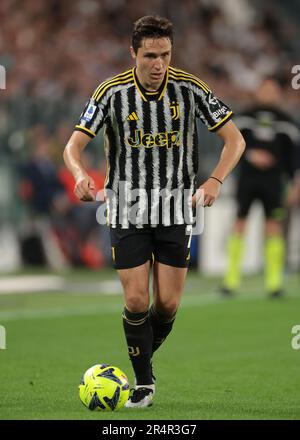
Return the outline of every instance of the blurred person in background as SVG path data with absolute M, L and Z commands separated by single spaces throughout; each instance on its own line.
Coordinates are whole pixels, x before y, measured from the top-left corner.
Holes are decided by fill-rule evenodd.
M 55 161 L 57 154 L 57 137 L 61 138 L 67 129 L 63 123 L 59 125 L 54 137 L 50 134 L 46 126 L 42 124 L 37 124 L 30 129 L 28 139 L 31 151 L 30 155 L 19 167 L 20 174 L 19 183 L 19 195 L 26 207 L 26 219 L 20 227 L 21 248 L 24 264 L 43 265 L 48 264 L 55 269 L 60 268 L 59 260 L 62 267 L 68 264 L 75 266 L 85 266 L 93 269 L 102 267 L 106 263 L 110 263 L 110 247 L 108 247 L 107 229 L 96 223 L 96 213 L 100 203 L 82 204 L 74 194 L 74 178 L 66 167 L 58 167 Z M 94 166 L 94 159 L 92 155 L 86 152 L 83 156 L 83 163 L 95 182 L 98 190 L 104 189 L 105 171 Z
M 30 156 L 20 167 L 21 174 L 22 178 L 20 184 L 20 193 L 25 201 L 26 200 L 31 210 L 32 215 L 47 215 L 51 214 L 61 199 L 64 195 L 64 190 L 59 180 L 57 169 L 53 162 L 51 155 L 52 145 L 52 140 L 45 125 L 39 124 L 32 127 L 29 133 L 29 143 L 31 147 L 31 152 Z
M 233 113 L 226 104 L 219 100 L 205 83 L 193 75 L 170 66 L 173 41 L 173 25 L 168 19 L 157 16 L 145 16 L 135 22 L 132 37 L 131 55 L 135 63 L 134 67 L 100 84 L 88 102 L 64 151 L 64 160 L 76 180 L 75 194 L 82 201 L 94 201 L 95 183 L 82 163 L 82 152 L 104 124 L 105 151 L 107 158 L 107 178 L 105 183 L 113 260 L 124 290 L 125 305 L 123 315 L 123 325 L 129 354 L 136 380 L 135 387 L 126 406 L 133 408 L 151 407 L 155 388 L 155 380 L 152 370 L 152 356 L 160 347 L 172 330 L 183 289 L 190 257 L 190 242 L 192 234 L 192 204 L 196 204 L 196 189 L 195 180 L 198 168 L 198 144 L 196 122 L 199 118 L 208 131 L 217 133 L 223 143 L 223 149 L 211 175 L 201 186 L 204 206 L 212 206 L 220 191 L 221 184 L 237 163 L 244 149 L 244 138 L 231 120 Z M 150 307 L 150 273 L 153 268 L 153 302 Z M 130 210 L 136 207 L 136 191 L 139 195 L 138 210 Z M 126 184 L 128 194 L 123 193 L 121 184 Z M 174 200 L 174 191 L 181 197 Z M 162 194 L 167 194 L 167 200 L 163 199 Z
M 31 146 L 31 156 L 19 166 L 20 175 L 19 184 L 19 192 L 20 198 L 24 201 L 28 211 L 27 221 L 23 224 L 20 232 L 21 236 L 21 246 L 24 263 L 43 265 L 47 263 L 56 268 L 56 262 L 63 266 L 65 262 L 63 255 L 60 249 L 57 232 L 61 216 L 65 215 L 69 208 L 69 204 L 63 186 L 59 180 L 58 171 L 52 160 L 51 152 L 52 150 L 52 139 L 48 132 L 47 128 L 42 124 L 37 124 L 30 129 L 29 136 L 29 143 Z
M 243 255 L 243 238 L 246 226 L 249 210 L 254 200 L 259 200 L 263 205 L 265 217 L 265 290 L 270 297 L 280 297 L 283 293 L 283 276 L 285 257 L 285 244 L 283 232 L 283 223 L 286 212 L 286 199 L 295 204 L 298 189 L 297 156 L 299 149 L 300 134 L 298 126 L 294 123 L 290 116 L 281 110 L 284 100 L 280 83 L 276 80 L 268 77 L 263 80 L 258 87 L 255 94 L 255 104 L 240 114 L 235 120 L 246 141 L 246 149 L 242 157 L 240 164 L 236 195 L 237 207 L 237 217 L 228 244 L 228 261 L 221 292 L 228 297 L 238 290 L 241 280 L 241 266 Z

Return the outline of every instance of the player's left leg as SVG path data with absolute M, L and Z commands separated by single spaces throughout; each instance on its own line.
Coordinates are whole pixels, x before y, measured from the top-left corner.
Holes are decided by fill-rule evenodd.
M 176 313 L 179 306 L 181 297 L 183 292 L 185 278 L 187 272 L 187 268 L 174 267 L 157 262 L 155 262 L 153 269 L 153 303 L 149 312 L 149 316 L 153 332 L 153 339 L 152 354 L 159 348 L 171 331 L 176 317 Z
M 153 339 L 152 354 L 158 349 L 171 331 L 175 320 L 176 312 L 178 308 L 183 290 L 187 269 L 189 262 L 191 238 L 192 238 L 192 225 L 174 225 L 166 227 L 163 226 L 156 228 L 154 242 L 154 256 L 155 260 L 153 270 L 153 303 L 149 312 L 149 318 L 152 326 L 153 334 Z

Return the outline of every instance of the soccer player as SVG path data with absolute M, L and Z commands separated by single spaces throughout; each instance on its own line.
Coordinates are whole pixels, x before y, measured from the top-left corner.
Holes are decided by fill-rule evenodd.
M 216 98 L 208 86 L 194 75 L 170 66 L 173 38 L 173 24 L 168 20 L 158 16 L 145 16 L 135 22 L 132 37 L 131 55 L 136 66 L 105 81 L 97 87 L 87 104 L 64 151 L 64 160 L 76 179 L 75 192 L 79 199 L 86 201 L 94 199 L 94 183 L 81 164 L 80 153 L 104 125 L 105 149 L 108 167 L 105 187 L 112 248 L 112 257 L 124 290 L 125 306 L 123 314 L 123 324 L 129 353 L 135 376 L 135 387 L 126 407 L 146 407 L 151 405 L 155 389 L 152 367 L 152 356 L 172 330 L 183 289 L 187 271 L 192 224 L 192 204 L 196 204 L 195 181 L 197 170 L 197 142 L 196 117 L 200 119 L 211 132 L 216 132 L 225 143 L 219 161 L 208 180 L 202 184 L 203 206 L 212 206 L 219 193 L 222 182 L 237 163 L 244 149 L 244 139 L 231 120 L 232 112 L 224 103 Z M 153 267 L 153 302 L 150 307 L 149 277 Z M 135 205 L 136 199 L 140 208 L 134 211 Z M 183 212 L 187 205 L 188 213 Z
M 283 276 L 285 245 L 283 235 L 283 221 L 285 213 L 284 204 L 284 194 L 287 183 L 291 183 L 290 189 L 294 192 L 297 186 L 296 173 L 297 153 L 300 137 L 299 129 L 288 115 L 280 109 L 283 97 L 280 85 L 275 79 L 265 78 L 258 87 L 255 94 L 255 104 L 237 117 L 235 121 L 245 138 L 247 147 L 240 163 L 240 171 L 238 180 L 236 197 L 237 203 L 237 217 L 228 244 L 228 263 L 223 282 L 222 293 L 227 296 L 233 293 L 239 288 L 241 279 L 241 263 L 243 251 L 243 235 L 245 230 L 247 217 L 251 205 L 254 200 L 259 200 L 263 205 L 265 216 L 265 290 L 270 297 L 280 297 L 283 292 Z

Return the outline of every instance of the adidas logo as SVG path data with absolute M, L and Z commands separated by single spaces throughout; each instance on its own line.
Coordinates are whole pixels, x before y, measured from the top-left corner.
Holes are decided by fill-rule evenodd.
M 139 120 L 138 115 L 137 117 L 136 112 L 132 112 L 127 118 L 128 121 L 135 121 Z

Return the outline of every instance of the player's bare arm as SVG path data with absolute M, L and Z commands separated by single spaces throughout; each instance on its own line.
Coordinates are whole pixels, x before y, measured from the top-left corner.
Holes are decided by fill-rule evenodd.
M 206 182 L 200 186 L 200 190 L 204 191 L 203 206 L 211 206 L 219 195 L 221 184 L 224 180 L 237 164 L 245 149 L 245 142 L 242 135 L 236 126 L 231 120 L 216 132 L 218 136 L 220 136 L 224 142 L 224 144 L 219 162 L 211 174 L 214 178 L 208 178 Z M 196 197 L 196 193 L 193 198 L 193 203 L 196 204 Z
M 81 153 L 86 147 L 90 140 L 89 136 L 79 131 L 75 131 L 70 138 L 65 148 L 63 155 L 64 160 L 67 167 L 73 175 L 75 180 L 75 186 L 74 191 L 77 197 L 82 201 L 95 201 L 95 193 L 94 195 L 95 185 L 93 179 L 90 177 L 84 168 L 81 159 Z

